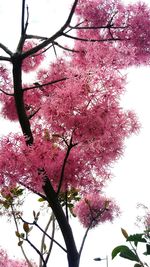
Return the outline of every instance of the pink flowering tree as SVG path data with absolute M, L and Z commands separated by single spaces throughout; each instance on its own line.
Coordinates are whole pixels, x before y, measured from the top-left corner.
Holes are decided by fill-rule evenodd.
M 30 22 L 29 12 L 30 7 L 26 6 L 25 0 L 22 0 L 21 33 L 15 52 L 11 51 L 8 46 L 0 43 L 2 53 L 0 57 L 1 64 L 0 69 L 0 99 L 2 106 L 1 114 L 11 121 L 18 121 L 22 132 L 14 133 L 1 137 L 0 144 L 0 179 L 1 195 L 0 204 L 15 221 L 17 229 L 16 234 L 19 240 L 19 244 L 22 249 L 25 241 L 35 250 L 40 257 L 40 266 L 47 266 L 51 249 L 44 254 L 44 244 L 41 252 L 29 239 L 29 233 L 35 226 L 54 243 L 55 243 L 66 253 L 69 267 L 78 267 L 83 247 L 88 231 L 100 223 L 113 220 L 119 213 L 119 209 L 113 200 L 102 194 L 105 185 L 111 178 L 110 166 L 123 154 L 125 138 L 138 131 L 139 127 L 135 114 L 131 111 L 124 111 L 120 106 L 119 100 L 125 89 L 126 79 L 120 71 L 130 66 L 136 66 L 141 64 L 148 65 L 150 57 L 149 49 L 150 41 L 149 27 L 150 23 L 150 9 L 143 3 L 125 6 L 120 1 L 108 0 L 76 0 L 72 1 L 70 12 L 66 21 L 58 31 L 51 36 L 40 36 L 28 33 Z M 22 196 L 25 189 L 39 196 L 41 201 L 46 201 L 52 212 L 50 223 L 57 221 L 65 243 L 65 248 L 44 230 L 38 224 L 39 213 L 33 212 L 33 222 L 28 222 L 17 209 L 20 204 L 18 198 Z M 86 232 L 80 247 L 77 248 L 72 230 L 69 221 L 69 213 L 77 217 L 86 229 Z M 19 232 L 17 224 L 20 219 L 23 223 L 24 233 Z M 52 51 L 55 55 L 55 60 L 50 60 Z M 7 262 L 7 256 L 2 252 L 4 258 Z M 24 255 L 27 262 L 28 258 Z

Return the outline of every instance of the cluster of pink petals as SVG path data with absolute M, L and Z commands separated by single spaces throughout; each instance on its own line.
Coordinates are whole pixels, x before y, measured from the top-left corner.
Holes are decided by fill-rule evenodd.
M 36 56 L 36 54 L 32 56 L 30 56 L 25 59 L 24 60 L 22 66 L 22 70 L 26 73 L 33 71 L 38 67 L 43 60 L 44 59 L 44 55 L 41 50 L 41 52 L 39 52 Z M 26 51 L 31 50 L 35 45 L 35 43 L 33 42 L 26 42 L 24 45 L 23 50 Z
M 119 210 L 117 206 L 114 201 L 107 198 L 97 193 L 93 193 L 95 194 L 89 194 L 84 196 L 84 198 L 79 201 L 75 206 L 73 210 L 74 214 L 78 217 L 83 226 L 87 228 L 89 227 L 90 228 L 94 227 L 100 223 L 102 223 L 108 221 L 112 222 L 114 218 L 119 215 Z
M 117 212 L 116 206 L 110 201 L 109 209 L 102 214 L 98 213 L 104 206 L 105 198 L 96 194 L 110 177 L 110 166 L 123 154 L 125 138 L 138 131 L 139 124 L 133 111 L 124 111 L 120 106 L 119 101 L 125 86 L 125 78 L 119 71 L 132 65 L 148 64 L 150 55 L 149 50 L 150 35 L 148 30 L 150 23 L 150 10 L 145 4 L 128 5 L 126 8 L 120 1 L 112 0 L 105 1 L 99 0 L 80 0 L 76 10 L 78 18 L 85 21 L 81 26 L 107 26 L 110 20 L 114 27 L 111 32 L 107 29 L 76 30 L 76 36 L 81 38 L 106 40 L 112 36 L 121 40 L 113 42 L 86 42 L 76 41 L 73 48 L 79 52 L 72 54 L 67 53 L 64 59 L 60 58 L 45 69 L 38 69 L 44 58 L 43 53 L 24 59 L 22 69 L 26 74 L 36 70 L 35 84 L 23 85 L 23 88 L 31 87 L 36 84 L 37 88 L 24 91 L 24 101 L 27 114 L 31 119 L 31 123 L 34 140 L 34 144 L 27 147 L 24 138 L 16 134 L 3 137 L 0 142 L 0 186 L 10 188 L 20 183 L 41 193 L 43 182 L 43 174 L 41 170 L 45 170 L 53 186 L 57 190 L 60 180 L 66 155 L 70 142 L 74 145 L 71 149 L 65 165 L 63 176 L 62 191 L 72 187 L 77 188 L 86 197 L 77 204 L 74 211 L 84 225 L 88 228 L 94 216 L 91 227 L 102 221 L 112 220 Z M 17 120 L 14 97 L 1 93 L 0 100 L 3 106 L 2 115 L 10 120 Z M 12 82 L 8 69 L 1 64 L 0 69 L 0 89 L 12 95 Z M 26 42 L 23 51 L 28 51 L 36 45 L 32 42 Z M 88 195 L 94 191 L 95 195 Z M 58 81 L 52 84 L 47 84 L 54 81 Z M 90 208 L 96 213 L 91 213 Z M 32 116 L 38 110 L 37 115 Z
M 8 257 L 7 252 L 2 249 L 0 249 L 0 267 L 27 267 L 29 266 L 27 262 L 23 260 L 11 259 Z M 35 267 L 36 267 L 35 263 L 32 262 L 32 266 Z

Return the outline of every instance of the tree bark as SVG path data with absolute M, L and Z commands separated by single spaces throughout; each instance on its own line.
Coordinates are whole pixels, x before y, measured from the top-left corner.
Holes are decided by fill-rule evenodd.
M 68 261 L 68 266 L 71 267 L 79 267 L 79 254 L 77 250 L 73 235 L 72 230 L 68 222 L 66 217 L 60 204 L 56 193 L 53 188 L 49 179 L 46 175 L 43 169 L 43 177 L 44 181 L 43 186 L 43 190 L 47 198 L 47 200 L 49 204 L 53 211 L 60 228 L 66 245 Z M 14 94 L 15 103 L 19 121 L 22 131 L 26 139 L 26 144 L 28 145 L 32 145 L 34 140 L 33 137 L 29 120 L 26 113 L 24 101 L 23 97 L 22 82 L 22 58 L 20 54 L 16 53 L 12 56 L 13 72 Z

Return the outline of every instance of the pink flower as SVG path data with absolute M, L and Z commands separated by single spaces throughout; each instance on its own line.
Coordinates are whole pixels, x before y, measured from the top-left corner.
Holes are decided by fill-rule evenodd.
M 84 198 L 79 201 L 75 206 L 73 210 L 74 214 L 78 217 L 80 221 L 83 225 L 84 227 L 88 228 L 88 227 L 92 228 L 101 223 L 108 221 L 113 221 L 114 218 L 119 215 L 119 210 L 115 203 L 111 200 L 106 198 L 107 197 L 102 196 L 97 193 L 92 193 L 94 194 L 89 194 L 84 196 Z

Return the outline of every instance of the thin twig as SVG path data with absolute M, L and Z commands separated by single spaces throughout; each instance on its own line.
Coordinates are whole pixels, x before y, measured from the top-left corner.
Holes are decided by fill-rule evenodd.
M 3 61 L 7 61 L 11 62 L 11 58 L 3 56 L 0 56 L 0 60 Z
M 25 33 L 25 27 L 24 29 L 25 23 L 25 4 L 26 0 L 22 0 L 22 11 L 21 24 L 21 35 L 22 37 Z
M 29 10 L 28 6 L 26 7 L 27 13 L 27 17 L 26 22 L 24 28 L 24 32 L 26 33 L 28 25 L 29 17 Z
M 46 196 L 38 192 L 29 186 L 24 184 L 23 182 L 19 182 L 20 186 L 21 185 L 32 192 L 39 196 L 45 200 L 47 200 Z
M 73 16 L 74 12 L 78 2 L 78 0 L 75 0 L 72 7 L 69 15 L 66 21 L 62 27 L 53 35 L 49 38 L 44 41 L 31 49 L 27 51 L 24 51 L 22 55 L 22 59 L 24 59 L 31 55 L 36 53 L 47 46 L 51 43 L 55 42 L 53 41 L 55 40 L 59 37 L 63 35 L 63 33 L 65 30 L 69 25 Z
M 43 267 L 46 267 L 46 263 L 43 256 L 34 244 L 29 240 L 27 236 L 26 237 L 24 240 L 28 242 L 30 245 L 37 253 L 41 258 L 43 262 L 44 266 L 43 264 Z
M 36 115 L 41 108 L 39 107 L 38 109 L 31 113 L 28 117 L 29 121 L 34 115 Z
M 78 37 L 69 35 L 65 33 L 63 33 L 63 37 L 64 36 L 68 38 L 70 38 L 76 40 L 87 42 L 99 42 L 114 41 L 124 41 L 122 39 L 118 38 L 113 38 L 99 39 L 101 40 L 97 39 L 83 38 Z
M 45 232 L 37 223 L 36 221 L 31 222 L 33 223 L 25 221 L 21 216 L 19 217 L 22 221 L 22 222 L 26 223 L 30 225 L 34 225 L 44 234 L 51 240 L 53 240 L 54 243 L 58 245 L 61 249 L 67 253 L 67 250 L 60 244 L 54 239 L 49 235 L 46 233 Z
M 123 29 L 128 27 L 126 26 L 114 26 L 107 24 L 109 25 L 103 26 L 80 26 L 78 27 L 69 25 L 71 26 L 68 26 L 72 29 L 78 29 L 81 30 L 79 29 L 83 30 L 88 29 L 86 30 L 97 29 L 110 29 L 108 28 L 117 29 Z
M 49 38 L 47 37 L 36 35 L 27 34 L 26 37 L 26 39 L 33 39 L 42 40 L 46 40 Z
M 61 78 L 57 80 L 52 81 L 47 83 L 41 84 L 38 83 L 38 85 L 33 86 L 25 88 L 23 88 L 23 91 L 28 91 L 29 90 L 41 88 L 45 86 L 54 84 L 58 82 L 64 81 L 68 79 L 67 77 L 63 77 L 65 78 Z
M 6 95 L 10 96 L 14 96 L 14 94 L 8 93 L 4 91 L 1 89 L 0 90 L 0 91 Z
M 46 259 L 45 260 L 47 264 L 48 261 L 52 250 L 53 244 L 53 240 L 51 240 L 49 248 Z M 53 214 L 52 228 L 52 234 L 51 235 L 54 240 L 55 230 L 55 219 Z
M 19 229 L 17 221 L 15 216 L 15 212 L 13 206 L 13 204 L 10 205 L 12 212 L 12 214 L 16 228 L 16 229 L 19 234 Z M 29 267 L 33 267 L 28 258 L 23 248 L 23 245 L 20 246 L 20 247 L 25 259 L 29 266 Z M 18 237 L 19 242 L 21 240 L 19 236 Z
M 13 54 L 6 46 L 1 43 L 0 44 L 0 48 L 9 55 L 12 56 Z
M 54 239 L 46 233 L 44 231 L 37 223 L 37 222 L 32 223 L 37 226 L 37 228 L 43 232 L 43 234 L 44 232 L 46 236 L 56 244 L 65 252 L 67 253 L 67 250 L 60 244 Z
M 45 239 L 46 235 L 45 234 L 47 231 L 49 227 L 52 220 L 52 215 L 53 215 L 52 213 L 45 228 L 44 231 L 41 242 L 41 247 L 40 251 L 42 255 L 43 253 L 43 248 L 45 243 Z M 43 266 L 42 265 L 42 261 L 40 257 L 39 263 L 39 267 Z
M 54 44 L 60 48 L 62 48 L 62 49 L 70 52 L 74 52 L 77 53 L 81 51 L 73 49 L 72 49 L 65 47 L 61 45 L 57 42 L 54 42 Z

